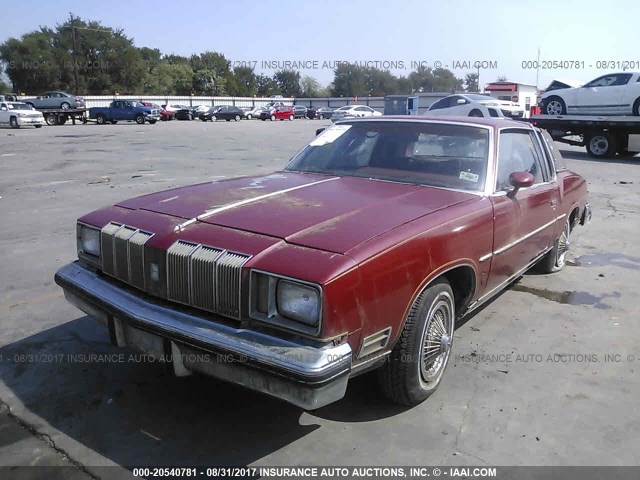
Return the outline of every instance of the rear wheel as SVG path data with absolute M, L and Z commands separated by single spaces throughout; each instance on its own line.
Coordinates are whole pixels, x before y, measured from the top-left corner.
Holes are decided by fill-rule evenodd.
M 17 120 L 17 117 L 13 116 L 10 119 L 10 127 L 13 129 L 19 129 L 20 127 L 20 126 Z
M 106 120 L 105 116 L 101 114 L 98 114 L 96 117 L 96 123 L 100 125 L 101 125 L 105 124 Z M 49 118 L 51 118 L 54 116 L 49 116 L 47 120 L 47 123 L 49 123 Z
M 212 115 L 211 117 L 211 121 L 213 122 L 217 121 L 217 117 L 216 115 Z
M 276 120 L 276 116 L 275 115 L 271 115 L 270 118 L 271 121 L 275 121 Z
M 443 278 L 436 281 L 419 295 L 411 308 L 403 330 L 386 362 L 378 371 L 380 386 L 384 393 L 395 402 L 410 406 L 417 405 L 434 393 L 438 386 L 448 362 L 454 333 L 455 313 L 454 295 L 448 282 Z
M 70 104 L 67 102 L 63 102 L 61 105 L 61 109 L 66 110 L 70 109 Z
M 289 120 L 292 121 L 293 121 L 295 117 L 294 116 L 293 114 L 289 116 Z
M 640 98 L 639 98 L 634 102 L 633 111 L 633 115 L 638 116 L 640 116 Z
M 153 124 L 152 125 L 156 123 L 156 120 L 149 120 L 149 124 Z
M 116 124 L 119 122 L 115 120 L 111 120 L 110 123 L 115 125 Z
M 36 129 L 37 128 L 42 128 L 42 125 L 34 125 Z
M 616 153 L 617 147 L 616 141 L 614 136 L 606 132 L 599 132 L 595 133 L 592 133 L 586 136 L 585 142 L 587 153 L 594 158 L 603 158 L 608 156 L 612 156 Z

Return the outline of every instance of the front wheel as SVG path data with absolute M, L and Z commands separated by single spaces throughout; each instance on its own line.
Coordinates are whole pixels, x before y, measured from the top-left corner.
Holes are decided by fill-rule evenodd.
M 114 125 L 118 123 L 118 121 L 116 120 L 111 120 L 110 123 Z
M 271 121 L 275 121 L 276 120 L 276 116 L 275 115 L 271 115 L 270 118 Z
M 37 128 L 42 128 L 42 125 L 34 125 L 36 129 Z
M 556 96 L 553 96 L 543 101 L 543 113 L 550 115 L 566 115 L 566 104 L 561 98 Z
M 386 362 L 378 371 L 379 384 L 384 393 L 395 402 L 409 406 L 417 405 L 434 393 L 440 382 L 449 359 L 454 332 L 455 314 L 455 305 L 453 292 L 448 282 L 443 278 L 435 282 L 421 293 L 412 305 L 403 330 Z
M 569 218 L 565 223 L 563 230 L 559 238 L 555 242 L 553 248 L 540 260 L 536 266 L 536 270 L 545 274 L 558 272 L 564 268 L 566 264 L 566 256 L 571 244 L 570 238 L 571 230 L 572 230 Z
M 16 117 L 12 116 L 10 119 L 10 127 L 13 129 L 19 129 L 20 127 Z
M 136 123 L 141 125 L 145 123 L 145 120 L 143 115 L 137 115 L 135 119 Z
M 156 120 L 149 120 L 149 124 L 153 124 L 152 125 L 156 123 Z
M 241 117 L 239 115 L 235 115 L 234 119 L 236 122 L 240 121 Z
M 295 117 L 293 116 L 295 115 L 290 115 L 289 118 L 290 121 L 293 121 Z

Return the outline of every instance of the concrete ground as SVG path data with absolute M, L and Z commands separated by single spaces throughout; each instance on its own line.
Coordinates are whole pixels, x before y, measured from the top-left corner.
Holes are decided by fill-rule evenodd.
M 76 258 L 75 219 L 88 211 L 130 197 L 177 186 L 241 174 L 267 173 L 279 168 L 326 122 L 299 120 L 292 122 L 174 122 L 140 126 L 132 124 L 64 126 L 0 131 L 0 266 L 0 402 L 0 465 L 68 464 L 68 475 L 106 477 L 100 467 L 118 465 L 492 465 L 640 465 L 640 341 L 639 326 L 640 244 L 636 239 L 640 222 L 640 158 L 595 161 L 581 149 L 561 146 L 571 168 L 588 178 L 594 214 L 592 225 L 575 231 L 569 266 L 558 275 L 527 275 L 456 330 L 452 359 L 438 393 L 419 406 L 407 410 L 391 404 L 378 391 L 373 374 L 355 378 L 343 400 L 311 413 L 231 385 L 200 377 L 172 378 L 157 363 L 124 361 L 88 362 L 89 355 L 122 353 L 109 344 L 106 330 L 65 301 L 52 279 L 57 268 Z

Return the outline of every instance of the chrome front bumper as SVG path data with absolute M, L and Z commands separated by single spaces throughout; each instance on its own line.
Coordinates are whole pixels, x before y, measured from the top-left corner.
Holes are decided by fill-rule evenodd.
M 175 375 L 182 376 L 199 372 L 274 396 L 306 409 L 316 409 L 341 399 L 345 393 L 352 364 L 352 351 L 348 344 L 318 348 L 247 329 L 231 327 L 151 300 L 85 267 L 78 261 L 60 268 L 55 276 L 56 283 L 62 287 L 66 299 L 85 313 L 99 320 L 108 326 L 111 340 L 114 345 L 135 347 L 172 364 Z

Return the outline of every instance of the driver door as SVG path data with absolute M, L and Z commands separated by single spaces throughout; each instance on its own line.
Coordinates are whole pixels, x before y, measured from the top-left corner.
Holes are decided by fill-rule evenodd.
M 530 129 L 505 129 L 499 133 L 498 160 L 495 190 L 490 198 L 494 209 L 494 241 L 487 292 L 502 286 L 520 273 L 552 246 L 558 234 L 556 225 L 559 197 L 559 189 L 555 177 L 549 169 L 542 146 L 534 131 Z M 513 188 L 509 182 L 509 174 L 516 172 L 527 171 L 534 176 L 533 186 L 519 189 L 514 195 Z
M 579 89 L 576 93 L 575 111 L 569 113 L 600 114 L 609 114 L 624 113 L 626 109 L 623 100 L 625 90 L 632 74 L 628 73 L 623 73 L 619 74 L 612 74 L 603 76 L 596 79 Z M 568 104 L 568 113 L 571 108 Z

